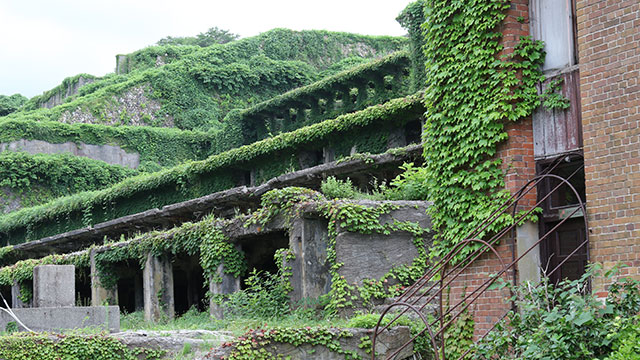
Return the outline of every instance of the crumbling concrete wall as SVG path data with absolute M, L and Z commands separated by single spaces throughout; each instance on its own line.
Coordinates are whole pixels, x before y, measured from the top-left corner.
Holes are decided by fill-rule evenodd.
M 23 139 L 5 143 L 0 143 L 0 152 L 5 151 L 21 151 L 33 154 L 56 154 L 67 153 L 102 161 L 114 165 L 118 165 L 136 169 L 140 163 L 140 154 L 133 152 L 128 152 L 118 146 L 110 145 L 96 145 L 72 142 L 68 142 L 56 144 L 40 140 L 32 140 Z

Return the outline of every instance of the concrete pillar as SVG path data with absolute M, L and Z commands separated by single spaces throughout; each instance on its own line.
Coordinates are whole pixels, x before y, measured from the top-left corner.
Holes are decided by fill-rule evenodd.
M 233 293 L 240 290 L 240 278 L 235 277 L 232 275 L 224 273 L 224 268 L 223 264 L 220 264 L 216 271 L 217 276 L 222 280 L 217 282 L 210 278 L 209 285 L 210 283 L 209 289 L 212 296 L 210 303 L 210 314 L 218 319 L 224 319 L 224 312 L 222 307 L 215 302 L 214 295 L 224 295 Z
M 145 263 L 143 275 L 144 316 L 146 321 L 157 321 L 164 317 L 173 318 L 175 314 L 174 294 L 173 271 L 171 262 L 167 256 L 157 257 L 149 254 Z
M 70 307 L 75 305 L 75 265 L 41 265 L 35 267 L 33 271 L 33 297 L 34 307 Z
M 519 283 L 527 281 L 537 284 L 541 279 L 541 269 L 546 264 L 541 264 L 539 245 L 529 251 L 518 263 Z M 517 252 L 519 256 L 531 248 L 539 239 L 538 228 L 538 224 L 531 222 L 525 222 L 524 224 L 516 229 L 517 245 Z
M 28 308 L 32 307 L 32 298 L 31 300 L 27 302 L 23 302 L 20 298 L 21 292 L 21 288 L 20 284 L 14 281 L 14 283 L 11 288 L 12 306 L 12 308 L 18 309 L 21 308 Z
M 117 286 L 115 286 L 111 289 L 107 289 L 102 286 L 100 282 L 100 278 L 97 270 L 95 258 L 95 249 L 92 249 L 90 253 L 90 266 L 91 288 L 91 306 L 101 306 L 106 304 L 113 305 L 117 304 Z
M 299 219 L 295 219 L 290 231 L 289 246 L 296 258 L 285 265 L 291 267 L 292 274 L 289 280 L 293 289 L 289 295 L 292 303 L 294 305 L 304 299 L 316 299 L 320 296 L 327 294 L 330 289 L 331 281 L 329 274 L 329 266 L 327 262 L 327 258 L 326 245 L 328 240 L 327 221 L 323 219 L 309 219 L 303 218 Z

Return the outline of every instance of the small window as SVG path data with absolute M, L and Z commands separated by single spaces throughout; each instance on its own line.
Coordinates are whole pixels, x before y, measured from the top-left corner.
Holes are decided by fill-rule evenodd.
M 546 60 L 542 70 L 552 70 L 563 69 L 577 64 L 576 35 L 576 29 L 574 19 L 574 0 L 532 0 L 530 3 L 530 9 L 531 29 L 534 39 L 545 41 Z

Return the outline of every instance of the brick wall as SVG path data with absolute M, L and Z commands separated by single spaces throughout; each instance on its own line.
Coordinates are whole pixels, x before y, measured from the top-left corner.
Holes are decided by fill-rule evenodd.
M 632 266 L 625 272 L 640 278 L 640 83 L 640 3 L 636 0 L 577 0 L 578 47 L 581 78 L 581 93 L 585 164 L 587 209 L 590 228 L 591 260 L 603 263 L 607 268 L 620 261 Z M 604 279 L 596 279 L 594 290 L 600 295 L 604 295 Z
M 521 188 L 529 180 L 535 176 L 535 166 L 533 142 L 533 131 L 531 117 L 515 123 L 508 124 L 506 128 L 509 138 L 498 150 L 497 156 L 503 160 L 506 188 L 513 193 Z M 483 293 L 469 308 L 474 316 L 476 326 L 475 331 L 476 338 L 483 335 L 511 309 L 511 304 L 506 300 L 511 296 L 507 290 L 493 290 Z M 464 294 L 470 294 L 487 280 L 489 276 L 498 272 L 503 268 L 497 257 L 492 253 L 486 253 L 472 264 L 451 284 L 450 303 L 454 306 Z M 529 21 L 528 0 L 513 0 L 501 29 L 503 36 L 502 43 L 504 47 L 501 55 L 510 53 L 519 41 L 520 37 L 529 35 Z M 512 249 L 514 245 L 513 238 L 505 235 L 496 249 L 505 264 L 509 264 L 513 259 Z M 522 206 L 533 206 L 536 201 L 536 192 L 532 191 L 518 203 Z M 514 272 L 508 271 L 504 276 L 505 280 L 511 281 Z M 519 16 L 525 18 L 524 22 L 516 21 Z

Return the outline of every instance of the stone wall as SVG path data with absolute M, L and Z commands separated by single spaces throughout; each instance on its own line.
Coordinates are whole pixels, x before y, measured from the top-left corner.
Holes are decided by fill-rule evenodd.
M 86 123 L 112 125 L 131 125 L 135 126 L 144 125 L 149 125 L 165 127 L 173 127 L 173 121 L 172 117 L 161 113 L 161 105 L 159 101 L 151 98 L 150 93 L 152 91 L 148 85 L 143 85 L 130 88 L 123 93 L 106 100 L 104 107 L 100 109 L 98 114 L 94 111 L 90 111 L 80 106 L 72 111 L 65 111 L 60 116 L 59 121 L 66 123 Z

